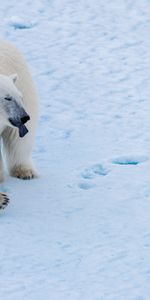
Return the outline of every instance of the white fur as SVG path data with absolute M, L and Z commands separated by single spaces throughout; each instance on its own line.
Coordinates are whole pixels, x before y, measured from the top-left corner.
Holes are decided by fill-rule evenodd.
M 0 134 L 3 141 L 3 150 L 6 160 L 8 168 L 10 175 L 21 178 L 26 179 L 32 178 L 37 176 L 32 160 L 32 150 L 33 146 L 38 115 L 38 107 L 37 94 L 31 76 L 24 58 L 20 52 L 14 46 L 9 43 L 4 41 L 0 41 L 0 74 L 7 76 L 6 80 L 3 80 L 0 75 L 0 98 L 2 94 L 4 82 L 6 81 L 7 86 L 9 93 L 14 93 L 18 100 L 17 101 L 24 104 L 23 106 L 30 117 L 30 121 L 25 124 L 29 132 L 22 138 L 20 138 L 18 133 L 18 129 L 9 125 L 6 121 L 5 115 L 1 118 L 2 114 L 0 105 Z M 2 172 L 2 168 L 1 155 L 0 156 L 0 179 L 2 180 L 3 176 Z M 11 87 L 11 82 L 17 86 L 15 91 L 15 87 Z M 9 81 L 8 83 L 8 75 L 9 77 Z

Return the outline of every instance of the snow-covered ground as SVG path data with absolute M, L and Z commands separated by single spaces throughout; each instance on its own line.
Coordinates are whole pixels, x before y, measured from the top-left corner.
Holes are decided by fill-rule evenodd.
M 1 190 L 6 191 L 11 199 L 9 207 L 0 214 L 0 299 L 5 300 L 134 300 L 150 300 L 150 294 L 150 13 L 150 4 L 148 0 L 78 0 L 30 0 L 26 1 L 6 0 L 0 2 L 0 19 L 1 37 L 13 42 L 24 54 L 29 64 L 39 92 L 41 112 L 33 156 L 41 175 L 39 179 L 31 181 L 23 181 L 10 178 L 1 186 Z

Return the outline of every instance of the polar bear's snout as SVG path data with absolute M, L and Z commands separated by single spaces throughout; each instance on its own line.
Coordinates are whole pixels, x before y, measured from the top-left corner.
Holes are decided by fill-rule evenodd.
M 11 125 L 18 128 L 19 130 L 19 135 L 20 137 L 24 137 L 28 132 L 28 130 L 24 124 L 28 121 L 30 120 L 30 116 L 26 113 L 24 109 L 22 109 L 20 114 L 19 114 L 14 118 L 10 117 L 12 118 L 9 118 L 9 121 Z
M 30 120 L 29 114 L 28 116 L 27 114 L 19 118 L 9 118 L 9 122 L 12 123 L 10 124 L 16 127 L 20 127 L 20 126 L 25 124 L 26 122 Z

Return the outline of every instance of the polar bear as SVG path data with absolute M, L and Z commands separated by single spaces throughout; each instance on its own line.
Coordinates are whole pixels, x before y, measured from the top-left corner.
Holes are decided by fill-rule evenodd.
M 0 164 L 0 181 L 4 181 L 3 159 L 5 159 L 9 174 L 12 176 L 23 179 L 29 179 L 37 177 L 38 175 L 32 161 L 32 152 L 38 116 L 38 99 L 36 90 L 25 60 L 23 56 L 15 46 L 5 41 L 0 41 L 0 135 L 1 139 Z M 8 201 L 8 197 L 4 194 L 0 194 L 0 208 L 4 208 Z

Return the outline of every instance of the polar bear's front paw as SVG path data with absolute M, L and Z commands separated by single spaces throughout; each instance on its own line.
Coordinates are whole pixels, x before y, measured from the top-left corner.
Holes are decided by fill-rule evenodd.
M 0 210 L 5 208 L 8 204 L 9 203 L 9 199 L 7 195 L 2 193 L 0 193 Z
M 10 174 L 11 176 L 26 180 L 33 179 L 33 178 L 37 178 L 38 176 L 35 170 L 33 169 L 31 168 L 33 167 L 28 167 L 21 165 L 17 166 L 16 166 L 11 170 Z

